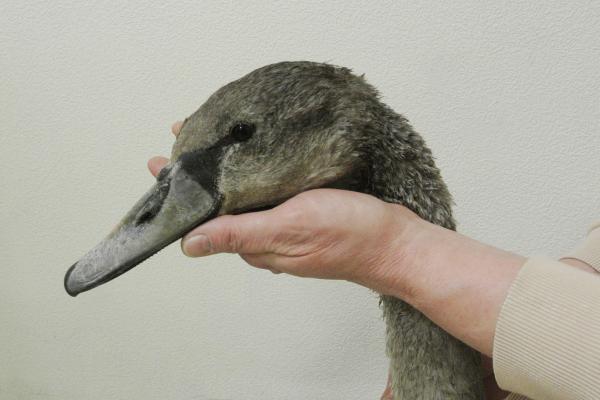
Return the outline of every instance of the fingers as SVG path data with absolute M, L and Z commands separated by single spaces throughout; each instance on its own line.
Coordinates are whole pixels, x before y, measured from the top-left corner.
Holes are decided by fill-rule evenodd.
M 176 137 L 178 136 L 180 131 L 183 124 L 183 121 L 177 121 L 171 126 L 171 130 L 174 136 Z
M 164 166 L 168 164 L 169 160 L 168 158 L 160 156 L 156 156 L 154 157 L 153 157 L 148 161 L 147 166 L 150 171 L 152 175 L 156 177 L 160 171 Z
M 393 400 L 393 395 L 390 372 L 388 372 L 388 377 L 386 387 L 380 398 L 380 400 Z
M 153 176 L 157 176 L 160 171 L 164 166 L 168 164 L 169 159 L 161 156 L 155 156 L 150 159 L 147 164 L 148 168 Z M 177 137 L 180 131 L 184 121 L 177 121 L 171 126 L 171 130 L 173 134 Z
M 270 211 L 264 211 L 237 215 L 225 215 L 210 221 L 196 228 L 185 236 L 182 241 L 182 250 L 187 256 L 195 257 L 224 252 L 249 254 L 268 253 L 274 250 L 273 245 L 277 232 L 277 224 Z

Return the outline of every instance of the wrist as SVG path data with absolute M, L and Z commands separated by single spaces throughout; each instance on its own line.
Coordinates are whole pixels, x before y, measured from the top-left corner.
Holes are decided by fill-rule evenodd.
M 434 282 L 439 280 L 433 279 L 437 269 L 444 268 L 443 264 L 448 255 L 456 250 L 457 244 L 453 242 L 453 237 L 456 233 L 431 223 L 413 214 L 414 218 L 401 217 L 404 222 L 398 225 L 398 235 L 393 247 L 390 268 L 388 294 L 401 299 L 417 308 L 423 303 L 431 301 L 431 295 L 440 290 Z
M 395 234 L 385 252 L 386 258 L 367 286 L 383 294 L 399 298 L 413 306 L 446 331 L 484 354 L 491 354 L 496 321 L 509 288 L 525 261 L 524 257 L 485 244 L 458 233 L 430 223 L 419 218 L 408 210 L 396 206 Z
M 491 355 L 497 319 L 509 289 L 526 259 L 519 255 L 490 246 L 453 231 L 431 224 L 426 235 L 415 247 L 417 253 L 410 279 L 410 288 L 404 300 L 423 313 L 435 323 L 454 336 L 486 355 Z
M 426 246 L 423 242 L 427 242 L 428 230 L 430 224 L 405 207 L 397 204 L 385 203 L 388 224 L 380 236 L 380 245 L 377 251 L 379 257 L 374 257 L 375 261 L 371 263 L 370 267 L 366 268 L 360 279 L 356 282 L 381 294 L 393 296 L 406 301 L 412 296 L 413 279 L 422 247 Z

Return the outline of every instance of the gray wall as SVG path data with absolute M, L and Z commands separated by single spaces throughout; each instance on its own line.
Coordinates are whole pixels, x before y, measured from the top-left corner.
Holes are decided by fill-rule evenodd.
M 387 364 L 384 354 L 383 327 L 375 293 L 348 283 L 304 280 L 251 269 L 235 256 L 217 256 L 199 260 L 186 259 L 175 244 L 114 282 L 72 300 L 63 292 L 62 277 L 67 267 L 98 241 L 153 181 L 144 166 L 150 155 L 169 154 L 172 138 L 168 132 L 170 123 L 191 113 L 219 86 L 257 67 L 276 61 L 307 59 L 349 66 L 380 88 L 386 102 L 413 122 L 432 147 L 455 199 L 460 230 L 479 239 L 525 254 L 560 255 L 580 239 L 592 218 L 600 217 L 600 156 L 600 4 L 596 1 L 503 2 L 406 2 L 308 1 L 291 4 L 273 1 L 260 3 L 188 1 L 170 4 L 137 0 L 123 2 L 37 1 L 5 0 L 0 5 L 0 225 L 0 399 L 376 399 L 385 384 Z

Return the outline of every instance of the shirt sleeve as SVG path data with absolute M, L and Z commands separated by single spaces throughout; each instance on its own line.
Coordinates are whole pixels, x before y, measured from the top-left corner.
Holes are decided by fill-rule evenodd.
M 500 388 L 515 393 L 508 398 L 512 400 L 529 398 L 535 400 L 600 399 L 600 274 L 583 271 L 560 262 L 540 257 L 530 259 L 525 263 L 511 287 L 500 312 L 494 340 L 493 357 L 495 377 Z

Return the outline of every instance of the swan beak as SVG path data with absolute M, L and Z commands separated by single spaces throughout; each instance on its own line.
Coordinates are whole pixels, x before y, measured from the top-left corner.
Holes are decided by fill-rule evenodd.
M 138 201 L 109 235 L 68 269 L 64 279 L 64 285 L 68 294 L 73 296 L 105 283 L 126 272 L 202 223 L 217 215 L 220 205 L 220 196 L 212 186 L 200 183 L 201 181 L 181 167 L 181 163 L 177 162 L 161 171 L 154 186 Z

